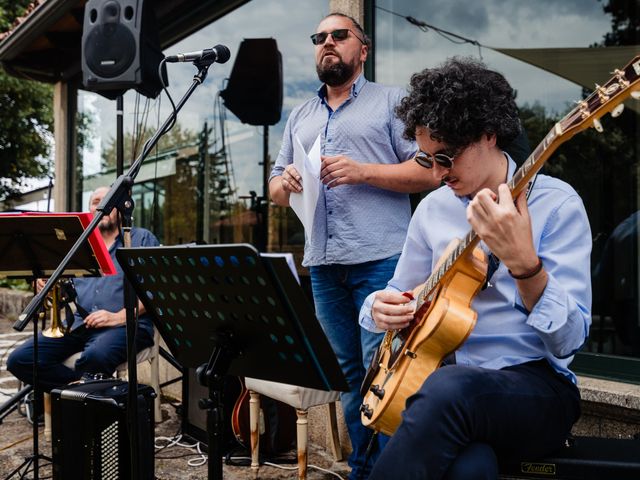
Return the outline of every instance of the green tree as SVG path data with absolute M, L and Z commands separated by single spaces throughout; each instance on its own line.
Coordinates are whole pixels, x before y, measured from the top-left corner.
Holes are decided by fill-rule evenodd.
M 52 108 L 52 90 L 51 86 L 12 77 L 0 68 L 0 142 L 0 201 L 12 194 L 16 193 L 27 177 L 43 177 L 47 171 L 47 158 L 50 152 L 53 117 Z M 24 14 L 30 0 L 0 0 L 0 33 L 11 29 L 17 17 Z
M 158 152 L 162 153 L 172 149 L 188 147 L 197 147 L 199 140 L 198 132 L 182 127 L 180 123 L 176 123 L 172 129 L 160 138 L 157 145 Z M 139 126 L 136 131 L 142 131 L 141 135 L 130 132 L 125 132 L 123 140 L 124 150 L 124 162 L 125 166 L 130 164 L 141 152 L 144 144 L 148 139 L 152 137 L 155 131 L 153 128 L 143 128 Z M 112 137 L 107 140 L 102 152 L 102 165 L 104 169 L 116 168 L 116 139 Z M 149 156 L 153 156 L 156 150 L 153 149 Z

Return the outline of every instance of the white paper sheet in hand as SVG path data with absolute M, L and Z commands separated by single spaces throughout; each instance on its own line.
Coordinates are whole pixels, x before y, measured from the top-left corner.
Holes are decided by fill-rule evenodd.
M 319 178 L 320 172 L 320 136 L 319 134 L 307 155 L 298 137 L 294 135 L 294 142 L 293 163 L 296 169 L 302 178 L 302 193 L 291 193 L 290 198 L 290 205 L 302 223 L 306 232 L 307 238 L 311 238 L 313 227 L 315 212 L 320 190 L 320 182 Z

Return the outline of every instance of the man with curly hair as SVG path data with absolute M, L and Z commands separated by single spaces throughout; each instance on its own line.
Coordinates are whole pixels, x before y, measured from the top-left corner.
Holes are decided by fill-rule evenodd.
M 385 289 L 369 295 L 360 312 L 361 326 L 376 332 L 405 328 L 413 319 L 413 306 L 403 294 L 426 281 L 451 240 L 463 237 L 471 227 L 481 239 L 480 247 L 496 259 L 488 286 L 474 297 L 472 307 L 477 313 L 477 324 L 464 344 L 424 381 L 420 389 L 407 400 L 402 422 L 374 466 L 371 479 L 403 478 L 438 479 L 496 479 L 498 474 L 497 458 L 530 458 L 550 453 L 562 445 L 580 411 L 576 377 L 567 366 L 588 336 L 591 302 L 590 273 L 591 234 L 584 206 L 574 189 L 562 181 L 540 174 L 534 182 L 528 200 L 525 191 L 514 200 L 506 183 L 512 178 L 517 165 L 502 149 L 520 132 L 513 90 L 503 76 L 470 59 L 451 59 L 439 67 L 413 75 L 409 94 L 396 110 L 405 123 L 405 136 L 416 139 L 420 150 L 415 159 L 424 169 L 423 174 L 445 184 L 421 201 L 411 220 L 405 244 L 394 275 Z

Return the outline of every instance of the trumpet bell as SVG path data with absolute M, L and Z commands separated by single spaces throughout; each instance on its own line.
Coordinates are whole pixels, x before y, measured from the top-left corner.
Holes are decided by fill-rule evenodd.
M 50 312 L 51 322 L 50 327 L 42 331 L 43 336 L 50 338 L 62 338 L 67 332 L 67 328 L 60 318 L 61 298 L 61 293 L 60 284 L 56 283 L 52 289 L 51 296 L 46 298 L 45 305 Z
M 65 332 L 60 328 L 56 325 L 53 326 L 46 329 L 42 332 L 43 336 L 50 338 L 60 338 L 64 336 Z M 52 327 L 57 327 L 55 328 Z

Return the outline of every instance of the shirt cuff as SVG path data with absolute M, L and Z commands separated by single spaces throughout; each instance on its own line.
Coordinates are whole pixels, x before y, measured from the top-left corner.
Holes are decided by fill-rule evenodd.
M 566 292 L 551 275 L 547 274 L 547 283 L 543 292 L 540 298 L 528 316 L 526 323 L 543 334 L 552 334 L 562 328 L 567 322 Z M 526 311 L 518 290 L 516 288 L 516 304 L 522 307 Z
M 371 311 L 372 307 L 375 297 L 376 291 L 367 296 L 360 310 L 359 319 L 359 323 L 361 327 L 371 332 L 376 333 L 384 333 L 385 330 L 378 328 L 375 323 L 371 316 Z

